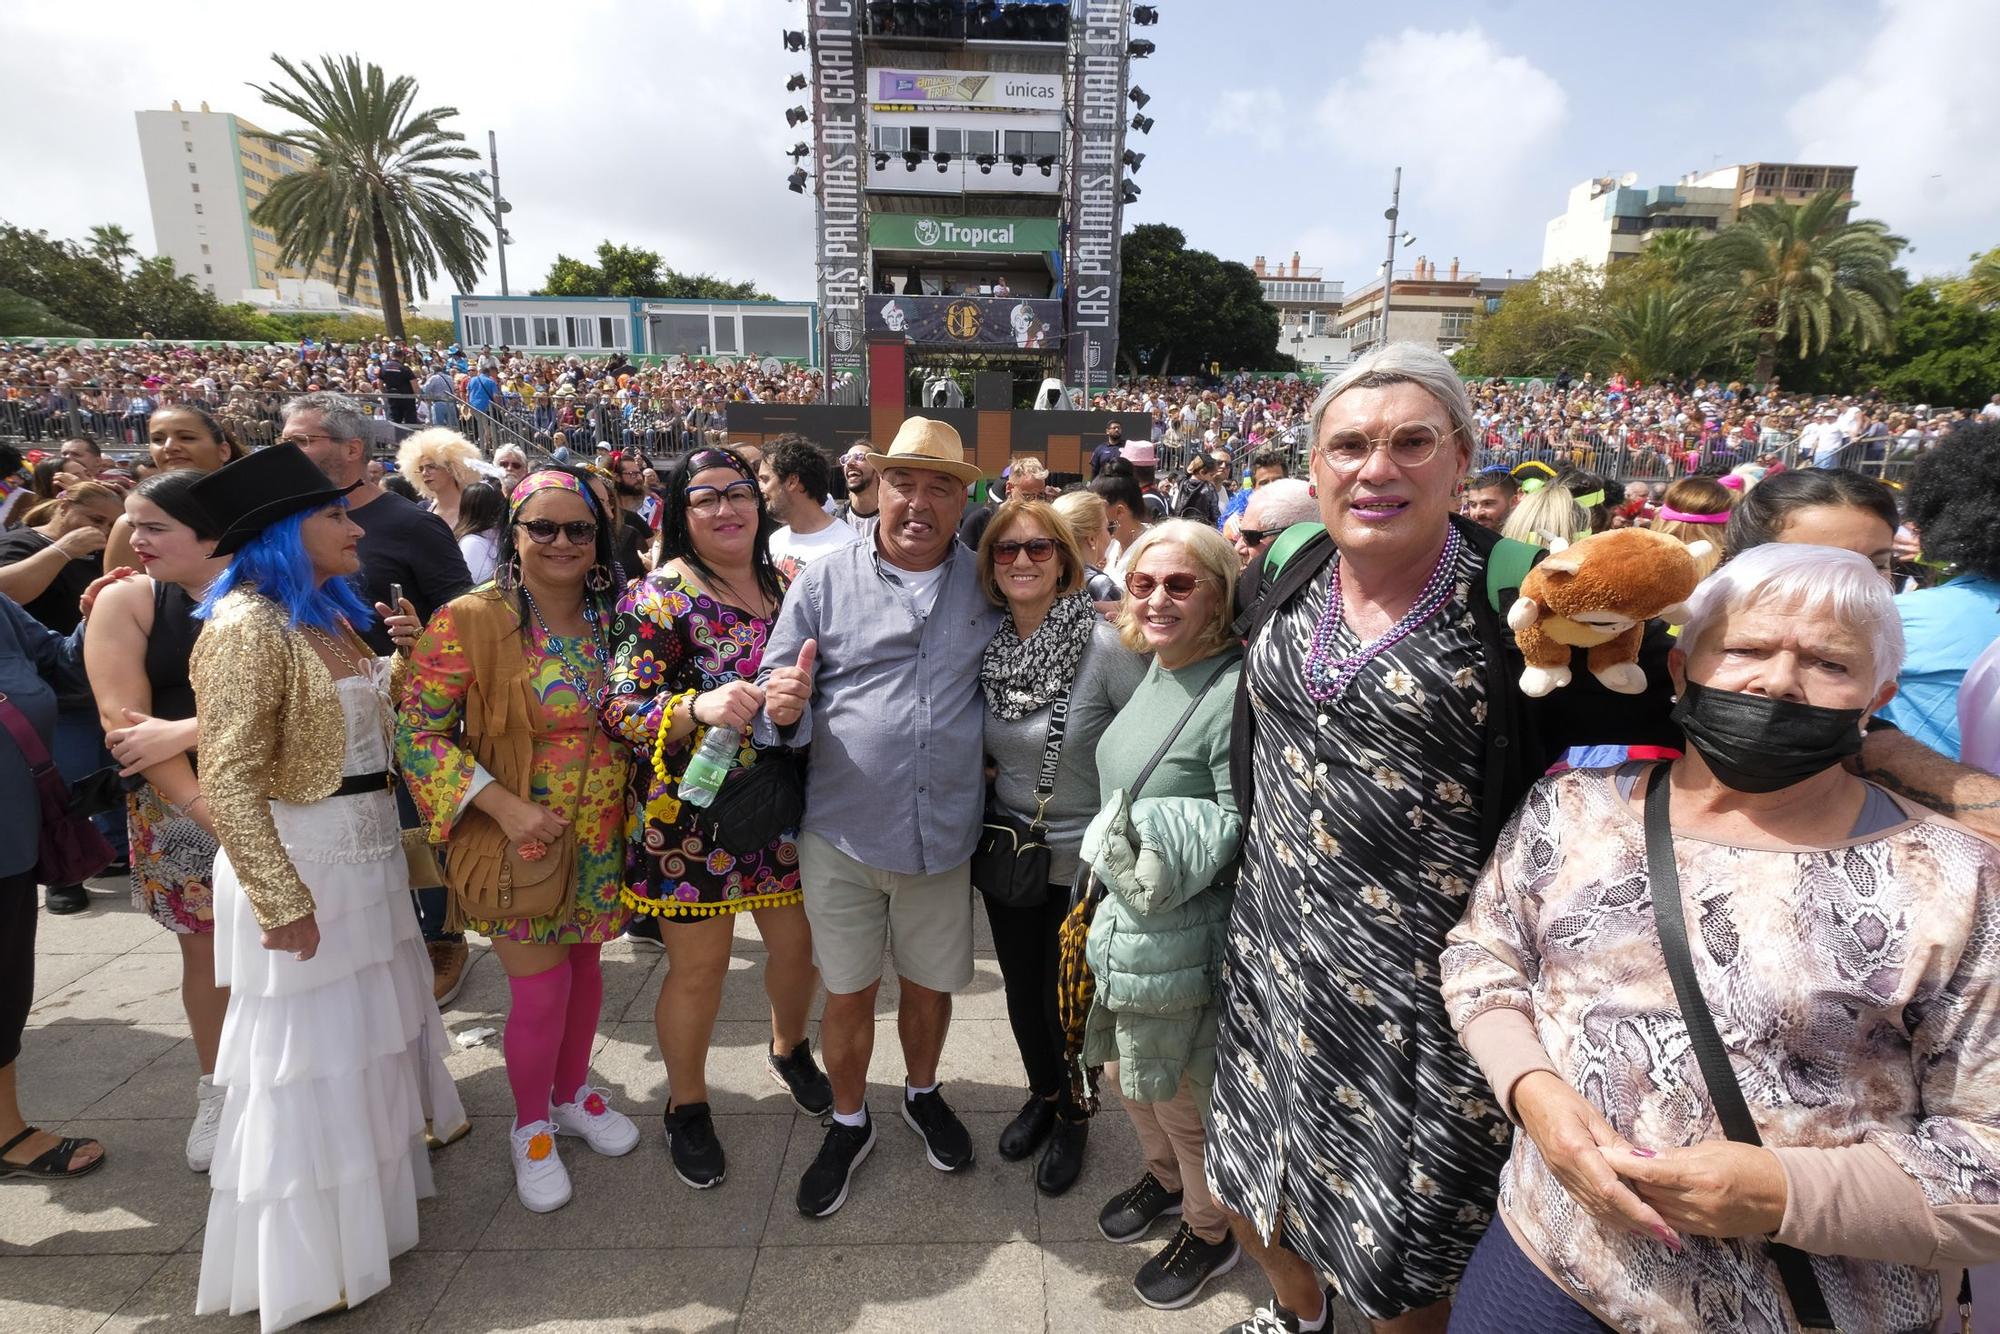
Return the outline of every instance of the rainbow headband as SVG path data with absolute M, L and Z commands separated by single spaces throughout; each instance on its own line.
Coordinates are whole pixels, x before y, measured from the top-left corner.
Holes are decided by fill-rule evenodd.
M 510 519 L 517 514 L 528 499 L 538 492 L 551 489 L 562 489 L 580 495 L 595 513 L 598 507 L 595 498 L 573 474 L 557 469 L 545 469 L 530 474 L 516 485 L 510 496 Z
M 688 460 L 687 475 L 691 478 L 700 472 L 713 468 L 727 468 L 752 481 L 756 480 L 754 473 L 747 469 L 743 461 L 732 454 L 723 450 L 710 448 L 695 452 Z
M 1709 514 L 1684 512 L 1662 505 L 1657 512 L 1657 518 L 1662 521 L 1701 524 L 1726 524 L 1730 517 L 1728 512 Z

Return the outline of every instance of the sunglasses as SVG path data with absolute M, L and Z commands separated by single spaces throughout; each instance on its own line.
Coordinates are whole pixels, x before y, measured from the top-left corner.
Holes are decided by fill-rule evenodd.
M 1198 576 L 1183 572 L 1177 572 L 1161 578 L 1145 573 L 1133 571 L 1125 576 L 1125 587 L 1128 593 L 1139 600 L 1149 598 L 1157 588 L 1164 586 L 1170 598 L 1178 603 L 1189 599 L 1203 580 Z
M 597 527 L 596 522 L 585 520 L 564 522 L 560 523 L 544 519 L 517 522 L 516 526 L 526 531 L 531 541 L 537 545 L 551 545 L 559 532 L 571 546 L 581 547 L 594 544 Z
M 1021 553 L 1025 552 L 1031 562 L 1038 564 L 1047 562 L 1055 554 L 1056 544 L 1054 540 L 1047 538 L 1038 538 L 1020 541 L 1010 540 L 996 542 L 991 550 L 996 564 L 1011 565 Z
M 1246 527 L 1240 527 L 1238 531 L 1244 542 L 1250 546 L 1258 546 L 1274 535 L 1274 530 L 1265 530 Z

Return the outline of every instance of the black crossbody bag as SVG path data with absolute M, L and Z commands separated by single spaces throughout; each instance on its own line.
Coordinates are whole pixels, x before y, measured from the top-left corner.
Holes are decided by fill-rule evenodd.
M 1668 765 L 1660 763 L 1651 774 L 1646 795 L 1644 822 L 1648 867 L 1656 924 L 1669 975 L 1711 1102 L 1729 1140 L 1761 1147 L 1762 1141 L 1702 993 L 1691 956 L 1670 827 Z M 1768 1245 L 1799 1325 L 1809 1329 L 1834 1329 L 1820 1285 L 1805 1253 L 1772 1240 Z
M 973 885 L 1000 907 L 1036 907 L 1047 901 L 1052 857 L 1044 815 L 1052 794 L 1068 721 L 1070 690 L 1067 686 L 1054 697 L 1035 788 L 1036 812 L 1032 821 L 1023 821 L 1004 808 L 991 785 L 987 790 L 981 835 L 972 857 L 970 871 Z

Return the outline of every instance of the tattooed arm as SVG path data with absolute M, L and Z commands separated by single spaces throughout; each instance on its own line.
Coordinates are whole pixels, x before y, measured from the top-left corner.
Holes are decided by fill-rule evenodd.
M 1899 730 L 1878 727 L 1868 733 L 1860 756 L 1861 776 L 1954 819 L 1988 838 L 2000 839 L 2000 778 L 1948 759 Z

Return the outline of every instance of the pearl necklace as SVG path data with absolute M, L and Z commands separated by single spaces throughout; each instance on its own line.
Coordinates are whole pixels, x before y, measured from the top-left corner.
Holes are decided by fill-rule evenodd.
M 1321 705 L 1335 701 L 1370 662 L 1416 632 L 1445 606 L 1449 599 L 1463 542 L 1455 528 L 1449 528 L 1444 548 L 1412 607 L 1392 629 L 1348 658 L 1335 658 L 1333 645 L 1343 623 L 1344 603 L 1341 585 L 1341 567 L 1336 556 L 1326 607 L 1314 630 L 1305 667 L 1307 694 Z

